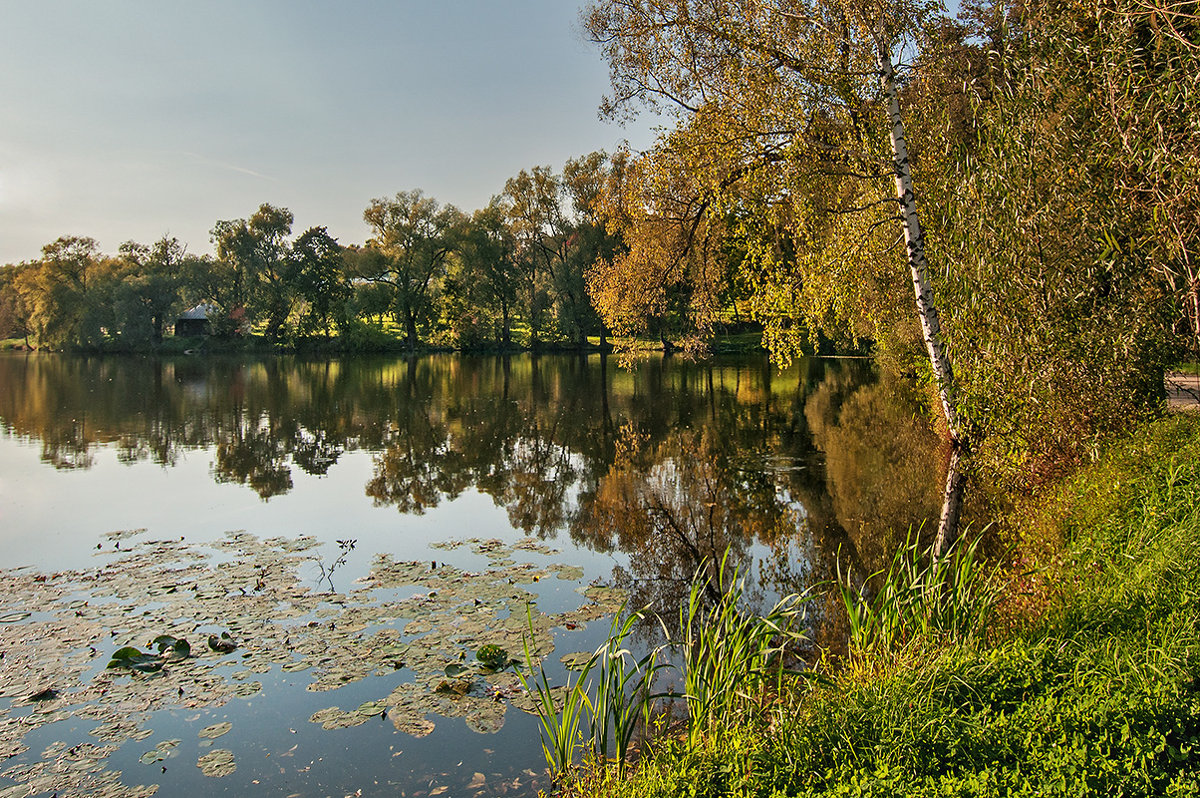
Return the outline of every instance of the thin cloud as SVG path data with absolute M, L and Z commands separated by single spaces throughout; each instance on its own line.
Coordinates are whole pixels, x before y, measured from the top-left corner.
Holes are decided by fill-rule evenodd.
M 279 183 L 278 179 L 261 173 L 251 169 L 220 161 L 209 158 L 193 152 L 182 153 L 202 163 L 209 165 L 244 174 L 274 183 Z

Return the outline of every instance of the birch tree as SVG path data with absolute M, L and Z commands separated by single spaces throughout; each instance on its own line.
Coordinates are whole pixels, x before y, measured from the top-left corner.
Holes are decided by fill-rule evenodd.
M 585 11 L 585 24 L 609 62 L 613 89 L 602 110 L 618 119 L 642 107 L 675 117 L 677 124 L 644 158 L 649 176 L 621 205 L 645 210 L 632 213 L 630 256 L 601 268 L 608 276 L 595 281 L 620 284 L 622 271 L 635 272 L 651 250 L 640 240 L 662 206 L 664 174 L 683 169 L 690 184 L 672 257 L 677 260 L 693 251 L 706 227 L 722 221 L 747 245 L 742 269 L 755 285 L 754 313 L 766 326 L 775 355 L 786 360 L 798 345 L 797 327 L 838 315 L 851 318 L 856 333 L 867 337 L 891 320 L 901 251 L 919 327 L 951 451 L 935 553 L 943 554 L 956 536 L 968 442 L 957 408 L 953 370 L 944 350 L 934 291 L 931 285 L 900 99 L 903 59 L 915 50 L 917 31 L 936 6 L 919 2 L 857 2 L 853 0 L 599 0 Z

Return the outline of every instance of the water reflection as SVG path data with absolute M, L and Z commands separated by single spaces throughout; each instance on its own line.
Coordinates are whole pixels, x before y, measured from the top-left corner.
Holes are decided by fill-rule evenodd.
M 938 506 L 937 441 L 908 385 L 875 373 L 864 361 L 807 361 L 781 373 L 760 358 L 698 364 L 652 358 L 627 371 L 598 356 L 475 358 L 453 356 L 335 361 L 202 359 L 165 360 L 12 355 L 0 358 L 0 417 L 8 433 L 40 443 L 42 462 L 55 469 L 89 469 L 100 447 L 114 447 L 125 464 L 148 460 L 169 468 L 188 450 L 210 450 L 214 481 L 244 485 L 266 501 L 294 490 L 293 471 L 325 476 L 347 452 L 370 452 L 374 473 L 362 488 L 371 503 L 418 515 L 472 489 L 505 508 L 512 527 L 545 538 L 565 536 L 577 546 L 627 554 L 628 564 L 616 574 L 640 604 L 671 601 L 701 561 L 725 551 L 781 588 L 828 572 L 836 557 L 867 573 L 883 563 L 910 525 L 934 515 Z M 756 545 L 762 562 L 750 563 Z

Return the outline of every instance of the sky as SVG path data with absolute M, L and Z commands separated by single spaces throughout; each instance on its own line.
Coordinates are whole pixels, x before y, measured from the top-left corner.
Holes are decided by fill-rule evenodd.
M 622 126 L 598 119 L 597 108 L 608 87 L 607 65 L 581 29 L 577 0 L 211 0 L 187 3 L 170 0 L 0 0 L 0 264 L 39 258 L 41 247 L 62 235 L 92 236 L 108 254 L 130 239 L 148 244 L 166 235 L 177 237 L 194 255 L 212 252 L 209 232 L 217 220 L 248 217 L 265 201 L 295 213 L 294 234 L 321 224 L 344 244 L 363 243 L 368 233 L 361 214 L 372 199 L 415 188 L 469 212 L 484 205 L 521 169 L 543 164 L 560 170 L 566 159 L 628 142 L 636 149 L 651 144 L 652 121 Z

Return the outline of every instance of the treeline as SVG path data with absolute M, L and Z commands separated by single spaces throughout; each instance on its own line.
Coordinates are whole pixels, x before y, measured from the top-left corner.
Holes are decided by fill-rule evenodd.
M 343 246 L 320 226 L 292 235 L 293 215 L 288 209 L 263 203 L 249 218 L 217 221 L 211 232 L 216 257 L 190 255 L 182 242 L 168 236 L 150 245 L 127 241 L 115 255 L 102 254 L 93 238 L 66 235 L 45 246 L 39 260 L 0 267 L 0 338 L 19 337 L 34 348 L 107 350 L 147 349 L 162 341 L 184 309 L 206 305 L 211 333 L 219 338 L 254 337 L 282 345 L 337 345 L 346 350 L 433 346 L 466 349 L 488 347 L 586 346 L 589 335 L 603 338 L 606 332 L 588 293 L 584 276 L 597 260 L 611 257 L 623 244 L 598 215 L 597 196 L 609 178 L 611 160 L 602 152 L 568 161 L 560 173 L 543 166 L 519 173 L 486 207 L 469 214 L 415 190 L 372 200 L 362 215 L 371 233 L 364 246 Z

